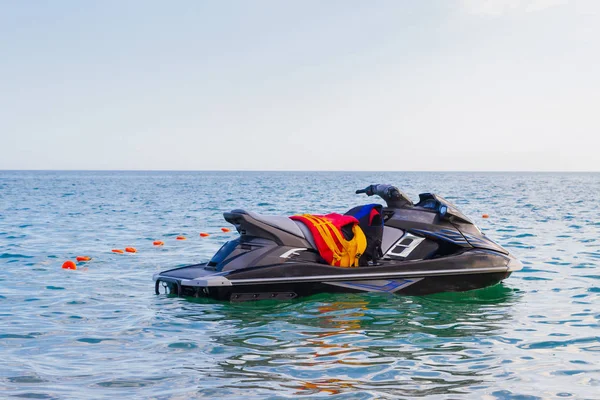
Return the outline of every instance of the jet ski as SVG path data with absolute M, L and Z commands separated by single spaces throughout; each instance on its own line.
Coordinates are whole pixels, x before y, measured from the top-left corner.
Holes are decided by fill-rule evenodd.
M 387 205 L 373 204 L 355 207 L 346 214 L 356 216 L 367 237 L 367 250 L 358 267 L 345 268 L 328 265 L 319 254 L 313 234 L 303 223 L 285 216 L 269 216 L 239 209 L 224 213 L 225 220 L 235 226 L 240 236 L 225 243 L 208 262 L 169 270 L 153 275 L 156 294 L 201 297 L 237 302 L 269 299 L 284 300 L 322 293 L 338 293 L 375 292 L 405 295 L 424 295 L 442 292 L 466 291 L 494 285 L 507 278 L 515 271 L 522 269 L 522 263 L 505 249 L 488 238 L 475 224 L 448 201 L 436 194 L 424 193 L 419 195 L 419 202 L 414 204 L 407 195 L 393 185 L 377 184 L 355 192 L 380 197 Z M 365 210 L 369 211 L 369 218 L 364 218 Z

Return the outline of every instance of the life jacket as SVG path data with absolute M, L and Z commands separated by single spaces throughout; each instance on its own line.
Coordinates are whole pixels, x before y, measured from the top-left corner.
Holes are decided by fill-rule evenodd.
M 367 246 L 360 260 L 360 266 L 366 266 L 370 261 L 376 263 L 378 259 L 383 256 L 381 248 L 384 224 L 382 211 L 384 210 L 381 204 L 366 204 L 368 205 L 358 206 L 353 208 L 344 214 L 354 216 L 359 221 L 359 225 L 366 237 L 367 242 Z
M 355 267 L 359 266 L 359 260 L 363 253 L 366 247 L 366 237 L 358 224 L 358 220 L 354 216 L 336 214 L 318 215 L 305 214 L 289 217 L 292 219 L 304 223 L 309 229 L 313 236 L 317 249 L 324 260 L 329 264 L 333 266 L 346 267 Z

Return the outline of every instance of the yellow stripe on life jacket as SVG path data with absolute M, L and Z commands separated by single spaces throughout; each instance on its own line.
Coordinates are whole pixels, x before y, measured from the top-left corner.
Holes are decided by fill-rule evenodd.
M 366 248 L 366 237 L 362 230 L 358 224 L 354 224 L 352 229 L 355 236 L 349 241 L 345 239 L 338 228 L 331 222 L 325 218 L 307 214 L 301 215 L 314 226 L 318 230 L 319 234 L 333 255 L 333 259 L 331 265 L 343 267 L 355 267 L 359 266 L 359 260 Z

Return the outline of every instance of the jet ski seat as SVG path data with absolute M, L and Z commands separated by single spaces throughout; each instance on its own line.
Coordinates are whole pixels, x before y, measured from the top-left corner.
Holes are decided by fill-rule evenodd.
M 249 216 L 255 220 L 270 226 L 281 230 L 306 240 L 316 250 L 317 248 L 311 232 L 304 224 L 298 221 L 295 221 L 286 216 L 282 216 L 264 215 L 249 211 L 241 210 L 238 209 L 231 212 L 232 213 L 244 214 Z
M 354 216 L 358 221 L 361 229 L 365 235 L 367 242 L 367 246 L 360 260 L 360 266 L 368 266 L 370 261 L 375 264 L 383 255 L 382 249 L 383 229 L 384 225 L 383 214 L 383 206 L 379 204 L 367 204 L 354 207 L 344 214 Z M 280 229 L 306 239 L 310 244 L 314 250 L 319 251 L 312 233 L 307 225 L 297 220 L 293 220 L 287 217 L 275 216 L 267 216 L 249 212 L 248 214 L 254 218 L 266 224 Z M 350 232 L 343 232 L 344 236 L 353 234 Z M 352 237 L 346 237 L 348 240 Z
M 367 266 L 369 261 L 375 262 L 382 256 L 381 247 L 383 229 L 382 206 L 378 204 L 367 204 L 369 205 L 358 206 L 351 209 L 345 214 L 354 216 L 359 221 L 359 225 L 366 237 L 367 241 L 367 247 L 363 255 L 360 260 L 360 265 Z M 225 214 L 225 219 L 229 222 L 236 224 L 235 215 L 244 215 L 247 224 L 252 224 L 252 220 L 254 220 L 302 239 L 309 243 L 313 250 L 319 251 L 313 236 L 308 226 L 300 221 L 293 220 L 286 216 L 282 216 L 264 215 L 249 211 L 237 209 Z M 247 217 L 251 217 L 249 221 Z
M 314 250 L 318 250 L 312 233 L 308 227 L 303 223 L 299 221 L 293 220 L 290 219 L 290 221 L 294 222 L 299 228 L 302 232 L 304 236 L 304 237 L 310 244 Z

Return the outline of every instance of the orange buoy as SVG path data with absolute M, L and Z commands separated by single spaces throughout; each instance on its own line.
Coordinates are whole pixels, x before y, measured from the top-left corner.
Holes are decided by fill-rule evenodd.
M 176 240 L 186 240 L 186 237 L 184 236 L 178 236 L 177 235 Z
M 201 237 L 206 237 L 211 236 L 207 233 L 203 232 L 201 233 L 200 234 Z
M 65 262 L 64 262 L 62 266 L 62 269 L 67 269 L 76 270 L 77 268 L 75 262 L 69 260 Z
M 123 250 L 117 249 L 113 249 L 112 252 L 115 253 L 123 254 L 124 252 Z
M 230 229 L 228 228 L 224 228 L 224 227 L 220 229 L 224 232 L 230 232 Z
M 136 253 L 137 251 L 137 249 L 133 247 L 126 247 L 125 250 L 126 252 L 131 253 Z
M 154 241 L 153 244 L 155 246 L 163 246 L 164 244 L 164 242 L 162 241 L 156 240 L 158 241 Z
M 489 215 L 488 214 L 484 214 L 483 213 L 482 218 L 489 218 Z
M 91 258 L 87 256 L 77 256 L 76 259 L 78 262 L 86 262 L 91 260 Z

